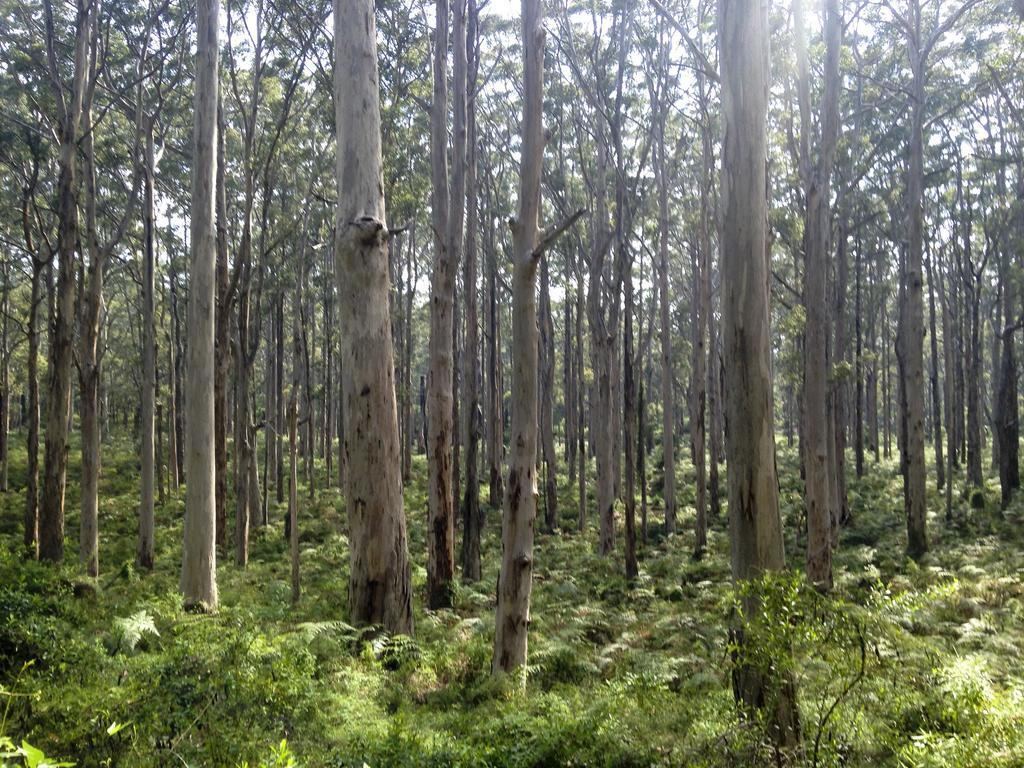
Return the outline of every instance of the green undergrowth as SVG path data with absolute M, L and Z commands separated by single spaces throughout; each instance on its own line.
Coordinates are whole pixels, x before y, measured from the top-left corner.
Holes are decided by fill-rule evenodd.
M 319 469 L 316 501 L 300 491 L 302 600 L 292 608 L 282 507 L 271 501 L 269 526 L 253 529 L 249 568 L 240 571 L 226 552 L 218 571 L 222 607 L 214 616 L 186 613 L 177 592 L 183 500 L 177 491 L 158 507 L 156 568 L 143 574 L 133 567 L 139 468 L 130 442 L 116 438 L 106 447 L 101 490 L 101 577 L 94 585 L 81 578 L 72 562 L 59 569 L 24 560 L 20 551 L 24 452 L 14 452 L 10 492 L 0 498 L 0 755 L 0 765 L 36 765 L 66 761 L 82 766 L 535 766 L 745 766 L 777 764 L 761 723 L 737 715 L 730 674 L 735 664 L 756 665 L 772 675 L 790 675 L 798 686 L 804 746 L 794 763 L 824 766 L 1024 766 L 1024 536 L 1019 502 L 1001 516 L 990 504 L 977 510 L 957 485 L 954 524 L 945 523 L 943 497 L 930 487 L 931 553 L 917 563 L 906 558 L 900 480 L 893 463 L 870 464 L 866 478 L 850 478 L 851 521 L 835 556 L 835 593 L 825 599 L 801 580 L 801 484 L 794 450 L 780 447 L 781 496 L 791 572 L 756 585 L 763 612 L 744 629 L 746 645 L 731 644 L 729 630 L 736 600 L 730 584 L 725 513 L 712 521 L 707 555 L 694 562 L 692 468 L 680 461 L 680 535 L 664 537 L 657 483 L 650 501 L 650 539 L 642 549 L 639 578 L 630 585 L 621 574 L 621 528 L 614 559 L 596 555 L 596 524 L 577 534 L 575 488 L 560 476 L 561 533 L 538 535 L 526 687 L 490 676 L 494 594 L 500 550 L 498 511 L 487 508 L 482 582 L 456 585 L 452 610 L 425 612 L 426 463 L 418 456 L 406 498 L 414 579 L 416 637 L 391 637 L 346 623 L 348 548 L 343 500 Z M 73 449 L 68 500 L 68 558 L 74 558 L 77 523 L 76 453 Z M 988 499 L 999 499 L 995 485 L 982 491 Z

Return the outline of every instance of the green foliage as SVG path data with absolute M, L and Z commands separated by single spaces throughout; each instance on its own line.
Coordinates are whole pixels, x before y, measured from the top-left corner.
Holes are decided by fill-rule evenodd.
M 291 607 L 280 517 L 253 537 L 253 557 L 245 572 L 223 563 L 218 570 L 223 605 L 215 615 L 187 614 L 176 591 L 181 513 L 177 497 L 158 510 L 157 569 L 148 575 L 118 566 L 132 561 L 135 513 L 132 495 L 109 497 L 110 569 L 93 596 L 76 595 L 73 572 L 22 560 L 16 526 L 2 527 L 6 545 L 0 549 L 0 678 L 9 714 L 4 723 L 6 764 L 21 767 L 21 742 L 79 765 L 143 766 L 180 763 L 221 766 L 486 766 L 773 766 L 763 725 L 740 719 L 731 693 L 731 670 L 737 663 L 792 677 L 799 692 L 806 766 L 1014 766 L 1024 763 L 1024 682 L 1014 661 L 1024 652 L 1024 555 L 1017 503 L 983 532 L 933 526 L 935 548 L 920 565 L 906 559 L 898 475 L 890 465 L 876 466 L 849 487 L 855 518 L 836 551 L 834 593 L 820 595 L 801 577 L 802 541 L 797 532 L 800 496 L 795 451 L 783 450 L 779 457 L 790 571 L 732 588 L 726 519 L 712 520 L 707 557 L 692 561 L 692 489 L 680 482 L 680 533 L 643 546 L 638 580 L 626 583 L 618 561 L 596 555 L 595 533 L 538 535 L 527 691 L 491 676 L 494 583 L 497 573 L 499 516 L 487 511 L 482 582 L 455 586 L 453 610 L 423 612 L 423 541 L 421 510 L 425 502 L 425 466 L 418 456 L 407 495 L 416 596 L 415 639 L 350 626 L 345 612 L 348 548 L 341 497 L 329 489 L 302 510 L 304 601 Z M 21 513 L 16 493 L 0 499 L 0 521 Z M 573 489 L 559 483 L 565 505 L 574 510 Z M 729 629 L 743 629 L 743 644 L 729 643 Z M 748 618 L 740 608 L 748 599 L 758 607 Z M 681 456 L 680 479 L 693 470 Z M 124 455 L 115 450 L 107 465 L 115 467 Z

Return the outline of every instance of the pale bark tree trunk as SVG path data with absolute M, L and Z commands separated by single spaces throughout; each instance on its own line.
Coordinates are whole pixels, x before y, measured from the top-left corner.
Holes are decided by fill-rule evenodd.
M 739 584 L 785 567 L 775 457 L 772 390 L 766 190 L 768 66 L 768 3 L 757 0 L 741 4 L 719 0 L 718 12 L 724 128 L 722 158 L 721 198 L 723 207 L 722 270 L 723 351 L 725 362 L 726 449 L 728 464 L 729 507 L 733 579 Z M 739 665 L 733 675 L 735 693 L 746 709 L 766 709 L 775 742 L 790 750 L 799 745 L 800 731 L 793 678 Z M 742 608 L 751 617 L 759 610 L 756 600 L 747 597 Z
M 635 369 L 637 365 L 634 349 L 634 289 L 632 271 L 632 257 L 625 266 L 624 283 L 624 322 L 623 345 L 624 366 L 623 385 L 623 413 L 625 460 L 625 546 L 624 558 L 625 575 L 628 582 L 634 581 L 638 574 L 636 546 L 636 453 L 638 445 L 637 432 L 637 414 Z
M 670 535 L 676 531 L 675 423 L 676 419 L 674 389 L 672 331 L 671 325 L 668 265 L 669 261 L 669 204 L 666 149 L 665 144 L 665 114 L 662 108 L 657 128 L 657 142 L 655 156 L 655 167 L 658 192 L 658 272 L 661 363 L 662 429 L 662 441 L 664 476 L 663 491 L 665 532 Z M 702 205 L 702 227 L 706 210 Z M 698 482 L 698 495 L 703 491 Z M 702 202 L 705 197 L 702 187 Z
M 468 0 L 468 22 L 466 38 L 468 79 L 466 112 L 467 132 L 467 212 L 465 262 L 463 278 L 466 306 L 466 341 L 463 360 L 466 392 L 465 424 L 466 444 L 466 483 L 462 508 L 463 530 L 462 563 L 462 579 L 467 582 L 475 582 L 481 578 L 481 531 L 483 522 L 479 505 L 478 450 L 481 433 L 479 342 L 477 287 L 478 235 L 477 142 L 476 114 L 479 32 L 477 0 Z
M 524 76 L 524 104 L 518 216 L 511 222 L 513 242 L 513 337 L 511 450 L 502 521 L 502 560 L 498 583 L 494 649 L 492 668 L 495 673 L 521 672 L 525 683 L 532 583 L 534 526 L 537 502 L 538 374 L 538 334 L 535 290 L 538 263 L 547 244 L 577 218 L 579 214 L 541 238 L 539 229 L 540 197 L 544 137 L 542 128 L 544 35 L 540 0 L 522 0 Z
M 812 166 L 811 149 L 810 82 L 803 3 L 797 0 L 794 9 L 800 119 L 800 170 L 805 186 L 804 239 L 805 259 L 804 302 L 806 310 L 804 353 L 804 457 L 806 473 L 805 498 L 808 532 L 806 566 L 808 579 L 820 589 L 829 590 L 832 585 L 831 557 L 834 515 L 832 511 L 835 499 L 830 496 L 829 428 L 827 339 L 828 335 L 827 282 L 831 236 L 830 187 L 839 127 L 838 101 L 840 84 L 839 69 L 842 23 L 837 0 L 824 0 L 826 52 L 821 123 L 821 138 L 816 161 Z
M 49 74 L 57 107 L 58 171 L 55 212 L 58 220 L 57 255 L 57 275 L 53 322 L 51 333 L 44 458 L 44 474 L 39 521 L 40 533 L 39 555 L 44 560 L 58 562 L 63 560 L 66 475 L 67 470 L 69 419 L 71 404 L 72 373 L 76 294 L 76 251 L 79 239 L 78 191 L 80 186 L 77 169 L 81 122 L 89 61 L 91 16 L 95 10 L 93 2 L 79 2 L 77 6 L 73 52 L 73 73 L 70 88 L 65 88 L 60 79 L 56 50 L 58 44 L 51 1 L 44 0 L 45 30 Z
M 450 606 L 454 567 L 454 534 L 452 445 L 453 441 L 453 350 L 455 273 L 458 267 L 457 257 L 461 250 L 462 202 L 449 187 L 447 151 L 447 124 L 448 98 L 446 78 L 449 31 L 448 0 L 437 0 L 433 66 L 433 101 L 431 107 L 432 220 L 434 232 L 434 259 L 431 283 L 427 423 L 427 445 L 429 482 L 427 538 L 428 542 L 427 578 L 428 606 L 433 609 Z M 456 25 L 454 88 L 457 101 L 460 87 L 464 98 L 465 67 L 464 20 L 460 28 L 458 17 Z M 462 154 L 453 146 L 453 187 L 459 187 L 465 147 L 462 133 Z M 459 137 L 459 106 L 457 102 L 454 136 Z M 462 0 L 455 0 L 457 17 L 461 15 Z M 456 244 L 453 236 L 457 231 L 461 240 Z M 456 210 L 451 210 L 453 201 L 457 201 Z
M 187 477 L 181 586 L 186 603 L 207 610 L 216 608 L 218 600 L 216 577 L 216 523 L 214 426 L 215 304 L 216 277 L 215 182 L 217 170 L 216 142 L 217 138 L 219 0 L 198 0 L 196 16 L 198 43 L 196 66 L 193 148 L 191 235 L 192 247 L 188 316 L 189 336 L 185 399 L 187 428 L 185 435 L 185 472 Z
M 344 432 L 350 548 L 349 620 L 357 624 L 381 624 L 391 633 L 413 634 L 411 578 L 403 504 L 392 341 L 390 324 L 387 240 L 383 192 L 378 67 L 373 3 L 368 0 L 333 0 L 335 42 L 334 94 L 337 155 L 338 210 L 335 231 L 335 264 L 342 346 Z

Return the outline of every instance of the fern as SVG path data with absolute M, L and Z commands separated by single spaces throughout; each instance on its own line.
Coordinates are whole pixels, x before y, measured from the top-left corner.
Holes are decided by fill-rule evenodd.
M 112 656 L 118 652 L 131 653 L 135 652 L 141 641 L 148 636 L 159 637 L 159 632 L 151 615 L 144 609 L 130 616 L 115 618 L 113 625 L 113 633 Z
M 343 621 L 337 620 L 333 621 L 307 622 L 298 624 L 295 631 L 310 642 L 320 639 L 350 640 L 358 635 L 359 630 Z

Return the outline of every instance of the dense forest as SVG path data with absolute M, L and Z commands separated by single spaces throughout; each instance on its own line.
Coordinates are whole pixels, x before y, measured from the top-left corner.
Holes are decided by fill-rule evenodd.
M 1024 324 L 1024 1 L 1005 0 L 0 0 L 0 766 L 519 766 L 1024 766 L 1024 494 L 1020 493 L 1020 341 Z

